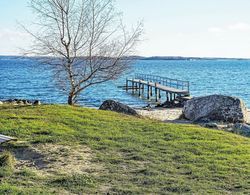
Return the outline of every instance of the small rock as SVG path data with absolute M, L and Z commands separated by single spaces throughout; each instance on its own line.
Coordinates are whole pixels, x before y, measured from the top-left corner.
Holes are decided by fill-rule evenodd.
M 37 105 L 35 106 L 40 105 L 41 105 L 41 102 L 39 100 L 35 100 L 33 104 L 33 105 Z
M 23 104 L 27 104 L 28 100 L 22 99 L 24 100 L 21 100 Z
M 236 123 L 233 127 L 233 132 L 243 135 L 248 136 L 249 138 L 250 134 L 250 125 L 238 123 Z
M 3 102 L 7 103 L 12 103 L 14 101 L 11 99 L 9 99 Z
M 102 110 L 107 110 L 116 112 L 125 114 L 130 115 L 132 115 L 137 116 L 138 114 L 134 109 L 126 105 L 119 102 L 117 102 L 113 100 L 108 100 L 104 101 L 102 105 L 101 105 L 99 109 Z
M 9 99 L 5 101 L 3 102 L 5 103 L 14 105 L 18 105 L 18 99 Z
M 210 128 L 219 129 L 218 126 L 218 124 L 216 123 L 211 123 L 213 122 L 209 123 L 205 123 L 201 126 L 207 127 L 205 128 Z
M 14 99 L 11 103 L 13 105 L 18 105 L 18 101 L 17 103 Z
M 23 104 L 26 105 L 31 105 L 33 103 L 28 100 L 22 100 Z
M 148 110 L 148 111 L 152 110 L 152 107 L 149 103 L 148 105 L 143 107 L 143 109 Z
M 19 105 L 24 105 L 23 101 L 22 100 L 18 100 L 17 103 Z
M 0 101 L 0 105 L 4 104 L 2 103 L 4 102 Z

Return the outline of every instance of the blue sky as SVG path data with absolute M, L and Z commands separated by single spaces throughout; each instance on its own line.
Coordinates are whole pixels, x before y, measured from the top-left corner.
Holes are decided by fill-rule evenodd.
M 117 8 L 123 12 L 125 23 L 129 26 L 142 19 L 144 21 L 145 31 L 143 38 L 144 40 L 138 48 L 138 55 L 150 56 L 157 55 L 163 56 L 168 55 L 195 56 L 232 57 L 245 57 L 250 58 L 250 0 L 116 0 Z M 18 27 L 17 22 L 28 23 L 33 16 L 27 5 L 28 0 L 0 0 L 0 36 L 1 42 L 0 51 L 0 55 L 13 55 L 18 54 L 19 47 L 27 46 L 30 40 L 28 36 Z

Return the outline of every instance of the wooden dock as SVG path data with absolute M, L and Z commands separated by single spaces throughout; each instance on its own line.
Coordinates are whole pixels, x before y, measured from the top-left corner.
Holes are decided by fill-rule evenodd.
M 13 140 L 17 140 L 15 139 L 14 138 L 3 135 L 0 134 L 0 144 L 6 142 L 12 141 Z
M 126 79 L 126 84 L 125 89 L 126 91 L 131 90 L 132 90 L 132 94 L 135 94 L 135 92 L 138 92 L 139 96 L 145 95 L 144 94 L 145 90 L 147 94 L 147 99 L 150 99 L 154 95 L 157 103 L 162 97 L 162 93 L 165 93 L 166 97 L 166 101 L 172 101 L 180 97 L 186 97 L 190 96 L 190 92 L 189 88 L 190 86 L 189 81 L 185 81 L 163 77 L 152 75 L 140 74 L 136 74 L 134 78 L 130 79 Z

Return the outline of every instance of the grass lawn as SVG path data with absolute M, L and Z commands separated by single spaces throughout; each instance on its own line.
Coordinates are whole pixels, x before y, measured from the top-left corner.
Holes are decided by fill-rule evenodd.
M 0 146 L 1 151 L 0 156 L 0 194 L 118 194 L 205 194 L 209 193 L 216 194 L 250 194 L 250 139 L 245 137 L 221 131 L 207 129 L 192 125 L 166 124 L 151 120 L 137 118 L 110 112 L 84 108 L 58 105 L 45 105 L 36 107 L 30 106 L 6 106 L 0 106 L 0 133 L 18 138 L 17 142 L 6 143 Z M 1 162 L 4 156 L 11 162 L 6 165 Z M 16 160 L 12 159 L 9 151 L 14 156 Z

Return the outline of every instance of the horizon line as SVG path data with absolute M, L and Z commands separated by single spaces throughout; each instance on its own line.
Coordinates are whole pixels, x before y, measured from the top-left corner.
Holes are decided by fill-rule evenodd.
M 146 58 L 144 59 L 151 58 L 164 58 L 175 59 L 179 58 L 186 59 L 227 59 L 244 60 L 250 60 L 250 57 L 217 57 L 195 56 L 190 56 L 174 55 L 154 55 L 150 56 L 136 55 L 132 55 L 130 56 L 124 56 L 124 58 L 130 57 L 131 58 Z M 17 55 L 12 54 L 8 55 L 0 54 L 0 57 L 24 57 L 28 58 L 35 57 L 42 57 L 40 56 L 33 56 Z M 44 57 L 46 56 L 41 56 Z M 53 57 L 52 55 L 51 57 Z

